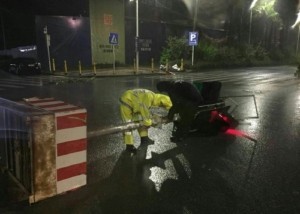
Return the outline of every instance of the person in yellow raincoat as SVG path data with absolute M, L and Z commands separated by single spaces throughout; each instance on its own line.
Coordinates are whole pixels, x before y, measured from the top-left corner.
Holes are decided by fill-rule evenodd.
M 150 107 L 162 107 L 168 110 L 172 107 L 172 103 L 168 95 L 158 94 L 146 89 L 132 89 L 124 92 L 120 99 L 120 111 L 123 122 L 127 123 L 134 121 L 140 121 L 143 126 L 137 130 L 141 138 L 141 144 L 150 144 L 154 142 L 148 137 L 148 129 L 153 123 L 151 118 Z M 134 146 L 133 135 L 132 131 L 125 131 L 124 134 L 124 139 L 126 146 L 126 150 L 132 153 L 136 153 L 136 149 Z

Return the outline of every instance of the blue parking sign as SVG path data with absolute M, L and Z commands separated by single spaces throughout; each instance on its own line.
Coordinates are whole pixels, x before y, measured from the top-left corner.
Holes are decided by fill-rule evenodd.
M 189 32 L 189 45 L 192 46 L 198 45 L 198 32 Z

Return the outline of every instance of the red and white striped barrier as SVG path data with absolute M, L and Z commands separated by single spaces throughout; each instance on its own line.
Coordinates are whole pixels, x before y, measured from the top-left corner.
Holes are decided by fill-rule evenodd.
M 75 189 L 82 186 L 86 185 L 87 175 L 87 129 L 86 124 L 87 116 L 87 112 L 85 108 L 80 107 L 69 104 L 62 101 L 55 100 L 54 98 L 45 98 L 43 99 L 35 98 L 24 99 L 29 104 L 43 109 L 47 111 L 54 112 L 55 118 L 55 135 L 56 157 L 55 164 L 56 162 L 56 193 L 58 194 Z

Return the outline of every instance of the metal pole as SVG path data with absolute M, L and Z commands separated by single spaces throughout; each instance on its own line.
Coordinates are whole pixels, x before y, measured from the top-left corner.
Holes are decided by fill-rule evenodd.
M 115 63 L 116 59 L 115 54 L 115 45 L 112 45 L 113 53 L 113 74 L 115 74 Z
M 196 23 L 198 8 L 198 0 L 196 0 L 196 4 L 194 10 L 194 14 L 193 27 L 193 31 L 195 31 Z
M 130 122 L 116 125 L 99 129 L 91 131 L 88 132 L 87 135 L 88 138 L 94 137 L 101 136 L 105 135 L 118 133 L 130 130 L 134 130 L 139 128 L 143 126 L 139 121 L 135 121 L 137 122 Z M 165 124 L 173 121 L 170 121 L 166 118 L 161 118 L 161 121 L 157 123 L 160 124 Z
M 92 137 L 101 136 L 105 135 L 118 133 L 129 130 L 133 130 L 138 128 L 142 126 L 139 122 L 131 122 L 129 123 L 121 124 L 114 126 L 103 128 L 98 130 L 90 131 L 88 132 L 87 136 L 88 138 Z
M 2 30 L 3 44 L 3 49 L 6 50 L 6 42 L 5 33 L 4 22 L 2 12 L 1 14 L 1 24 Z
M 93 66 L 93 70 L 95 76 L 96 74 L 96 63 L 94 61 Z
M 194 64 L 194 44 L 192 47 L 192 67 Z
M 50 52 L 49 45 L 50 47 L 50 35 L 48 34 L 46 34 L 47 49 L 48 60 L 49 68 L 50 73 L 52 71 L 51 68 Z
M 79 73 L 80 77 L 82 74 L 81 63 L 80 59 L 78 62 Z
M 139 0 L 136 0 L 136 41 L 137 39 L 136 44 L 136 75 L 139 71 L 139 52 L 138 48 L 139 36 Z
M 249 29 L 249 35 L 248 42 L 250 45 L 251 40 L 252 28 L 252 12 L 254 11 L 252 11 L 256 4 L 258 0 L 253 0 L 251 4 L 249 10 L 250 10 L 250 14 Z
M 251 33 L 252 29 L 252 9 L 250 9 L 250 18 L 249 29 L 249 33 L 248 44 L 250 44 L 251 40 L 251 35 L 252 31 Z
M 52 59 L 52 70 L 54 73 L 56 69 L 55 64 L 55 59 Z
M 296 57 L 298 54 L 299 43 L 300 31 L 300 24 L 298 27 L 298 34 L 297 39 L 296 52 Z
M 196 4 L 194 10 L 194 14 L 193 27 L 193 31 L 195 31 L 196 23 L 197 16 L 198 6 L 198 0 L 196 0 Z M 194 54 L 195 50 L 194 52 L 195 49 L 193 44 L 192 49 L 192 67 L 194 64 Z
M 50 44 L 50 35 L 48 33 L 47 26 L 45 26 L 44 29 L 44 31 L 46 43 L 47 52 L 48 62 L 49 71 L 51 72 L 51 67 L 50 52 L 49 48 Z

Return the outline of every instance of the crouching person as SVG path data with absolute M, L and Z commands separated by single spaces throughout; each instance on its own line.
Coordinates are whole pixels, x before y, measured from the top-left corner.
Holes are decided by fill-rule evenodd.
M 202 97 L 203 97 L 203 103 L 201 104 L 210 104 L 218 102 L 220 95 L 222 84 L 221 82 L 217 81 L 202 82 L 200 81 L 194 81 L 193 83 L 199 91 L 200 92 Z
M 156 86 L 158 91 L 163 93 L 164 92 L 168 94 L 173 104 L 173 105 L 169 112 L 168 117 L 169 121 L 173 121 L 174 115 L 178 114 L 180 119 L 174 121 L 174 124 L 172 134 L 171 141 L 176 142 L 182 141 L 186 137 L 190 131 L 192 127 L 193 122 L 197 107 L 203 103 L 203 98 L 200 92 L 192 83 L 183 81 L 159 81 Z
M 139 121 L 143 125 L 137 130 L 141 138 L 141 144 L 150 144 L 154 142 L 148 137 L 148 130 L 151 125 L 153 125 L 153 122 L 151 118 L 150 107 L 162 107 L 168 110 L 172 107 L 172 103 L 168 95 L 158 94 L 146 89 L 133 89 L 131 90 L 126 90 L 120 98 L 120 111 L 123 122 L 128 123 L 128 122 Z M 137 149 L 134 147 L 133 132 L 131 131 L 126 131 L 122 134 L 124 135 L 124 140 L 126 147 L 126 151 L 135 154 Z

